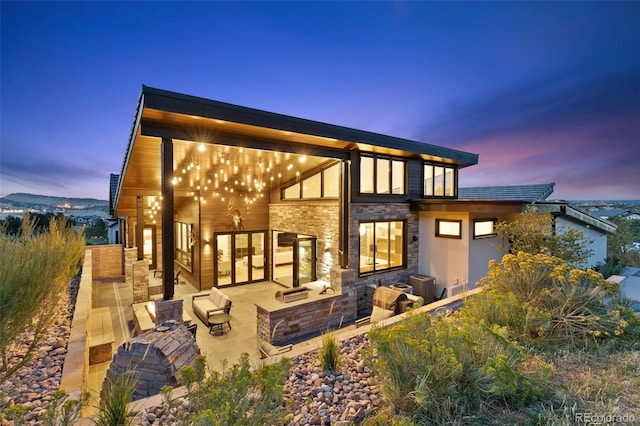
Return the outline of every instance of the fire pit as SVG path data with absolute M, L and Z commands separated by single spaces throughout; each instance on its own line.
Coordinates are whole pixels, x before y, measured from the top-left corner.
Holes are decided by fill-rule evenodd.
M 138 387 L 134 393 L 133 400 L 139 399 L 158 394 L 161 388 L 166 385 L 175 387 L 180 385 L 179 371 L 181 367 L 193 364 L 200 351 L 193 336 L 185 326 L 174 321 L 167 321 L 136 337 L 119 347 L 108 370 L 107 375 L 102 387 L 101 397 L 103 397 L 108 382 L 128 372 L 134 372 L 139 379 Z

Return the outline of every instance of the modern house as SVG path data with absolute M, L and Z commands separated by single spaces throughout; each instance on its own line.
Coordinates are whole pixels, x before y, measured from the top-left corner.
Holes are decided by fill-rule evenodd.
M 288 289 L 323 281 L 341 297 L 339 310 L 332 302 L 326 321 L 349 321 L 366 314 L 366 288 L 376 283 L 391 284 L 429 276 L 440 289 L 474 283 L 486 274 L 488 260 L 499 257 L 493 225 L 498 221 L 511 220 L 533 201 L 561 219 L 563 226 L 581 225 L 604 237 L 606 251 L 606 233 L 616 231 L 614 226 L 574 210 L 565 203 L 541 203 L 553 192 L 553 184 L 523 187 L 483 189 L 458 189 L 458 172 L 477 163 L 479 155 L 448 148 L 229 104 L 143 86 L 121 172 L 116 180 L 112 178 L 112 215 L 122 218 L 117 231 L 126 247 L 136 247 L 138 260 L 147 259 L 152 269 L 163 270 L 164 299 L 172 299 L 174 270 L 198 290 L 273 281 Z

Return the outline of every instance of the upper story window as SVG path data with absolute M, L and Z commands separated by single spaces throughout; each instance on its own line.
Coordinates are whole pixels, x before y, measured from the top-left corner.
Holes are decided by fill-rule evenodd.
M 386 194 L 401 195 L 405 194 L 405 174 L 406 166 L 404 160 L 396 159 L 387 157 L 368 155 L 361 155 L 360 160 L 360 194 Z
M 359 273 L 364 274 L 373 273 L 390 269 L 401 267 L 405 265 L 405 252 L 404 221 L 373 221 L 371 222 L 361 222 L 359 225 L 360 250 Z
M 456 168 L 430 164 L 424 164 L 424 197 L 455 197 L 456 193 Z
M 289 200 L 331 198 L 339 198 L 340 172 L 340 164 L 338 163 L 320 171 L 306 178 L 299 182 L 287 187 L 282 190 L 282 200 Z

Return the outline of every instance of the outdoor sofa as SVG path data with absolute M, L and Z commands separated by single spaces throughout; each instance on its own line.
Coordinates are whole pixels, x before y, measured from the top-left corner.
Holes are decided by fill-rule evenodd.
M 197 293 L 192 295 L 192 308 L 195 315 L 206 325 L 208 325 L 208 321 L 211 316 L 218 314 L 229 314 L 231 309 L 232 301 L 217 288 L 213 287 L 209 291 Z

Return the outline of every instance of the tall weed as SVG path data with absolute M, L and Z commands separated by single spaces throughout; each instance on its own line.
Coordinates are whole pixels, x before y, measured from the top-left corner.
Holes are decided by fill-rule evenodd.
M 319 351 L 319 362 L 322 369 L 326 371 L 337 371 L 341 364 L 339 343 L 335 334 L 330 332 L 325 332 L 322 337 L 322 346 Z
M 47 230 L 41 233 L 34 233 L 34 222 L 28 214 L 23 217 L 21 238 L 9 235 L 0 228 L 0 307 L 0 382 L 4 381 L 29 362 L 34 351 L 49 324 L 49 320 L 66 289 L 66 285 L 78 270 L 84 249 L 84 238 L 67 225 L 66 219 L 53 218 Z M 14 356 L 20 352 L 19 358 Z

